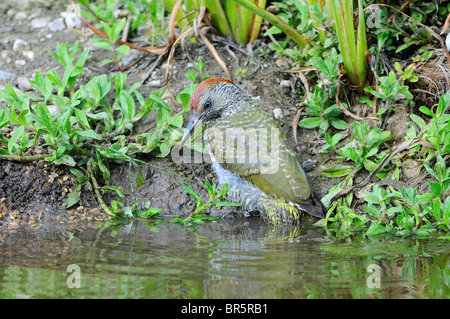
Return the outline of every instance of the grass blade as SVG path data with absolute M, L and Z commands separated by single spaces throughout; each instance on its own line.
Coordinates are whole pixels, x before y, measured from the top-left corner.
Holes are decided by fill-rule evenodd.
M 248 0 L 231 0 L 243 7 L 249 10 L 264 19 L 268 20 L 271 24 L 275 26 L 281 30 L 289 37 L 293 40 L 302 48 L 303 48 L 310 44 L 308 40 L 302 35 L 282 20 L 275 15 L 265 10 Z

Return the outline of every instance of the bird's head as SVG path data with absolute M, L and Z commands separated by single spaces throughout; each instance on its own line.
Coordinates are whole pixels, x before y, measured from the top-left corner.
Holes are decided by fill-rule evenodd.
M 233 84 L 233 82 L 229 80 L 217 78 L 210 78 L 201 82 L 196 88 L 191 97 L 189 105 L 190 109 L 191 117 L 180 143 L 180 147 L 184 144 L 194 129 L 202 123 L 207 123 L 213 120 L 225 117 L 233 113 L 238 107 L 239 101 L 245 98 L 245 96 L 240 88 Z

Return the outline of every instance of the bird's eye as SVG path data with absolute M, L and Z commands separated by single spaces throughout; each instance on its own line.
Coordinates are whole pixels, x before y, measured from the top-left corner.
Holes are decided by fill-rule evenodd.
M 209 109 L 207 108 L 211 107 L 211 102 L 210 101 L 206 101 L 204 104 L 204 109 Z

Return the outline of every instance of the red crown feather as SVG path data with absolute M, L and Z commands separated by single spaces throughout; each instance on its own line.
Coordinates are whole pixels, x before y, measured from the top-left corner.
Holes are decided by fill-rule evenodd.
M 213 85 L 217 84 L 219 82 L 234 83 L 230 80 L 221 78 L 213 77 L 214 78 L 209 78 L 201 82 L 196 88 L 191 97 L 189 105 L 191 111 L 197 111 L 198 109 L 198 104 L 206 88 Z

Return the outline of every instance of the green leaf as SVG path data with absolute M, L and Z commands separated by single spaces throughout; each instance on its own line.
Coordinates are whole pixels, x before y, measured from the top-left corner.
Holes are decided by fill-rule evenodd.
M 379 224 L 373 221 L 366 233 L 367 236 L 373 236 L 381 234 L 386 233 L 386 226 Z
M 226 207 L 237 206 L 241 206 L 241 204 L 233 202 L 216 202 L 215 201 L 214 206 L 219 207 Z
M 113 28 L 111 29 L 112 33 L 113 34 L 108 34 L 111 36 L 111 40 L 115 42 L 118 40 L 119 40 L 121 32 L 125 25 L 127 19 L 126 18 L 122 18 L 118 23 L 114 24 Z
M 440 184 L 436 182 L 429 182 L 429 185 L 432 192 L 435 196 L 436 197 L 440 197 L 442 189 Z
M 121 109 L 125 119 L 128 121 L 134 118 L 135 116 L 135 104 L 134 100 L 129 92 L 123 90 L 120 94 Z
M 310 129 L 315 128 L 321 125 L 321 124 L 324 120 L 320 117 L 312 117 L 310 118 L 306 118 L 300 121 L 298 125 L 302 127 Z
M 222 186 L 222 188 L 219 193 L 218 193 L 216 197 L 217 199 L 221 199 L 223 197 L 227 194 L 228 194 L 228 191 L 229 185 L 230 184 L 226 183 Z
M 120 56 L 121 56 L 125 53 L 130 51 L 132 49 L 128 46 L 126 45 L 122 45 L 116 49 L 117 54 Z
M 104 138 L 99 134 L 94 131 L 95 130 L 90 129 L 88 130 L 79 130 L 75 131 L 75 134 L 79 136 L 83 137 L 87 139 L 92 139 L 101 140 Z
M 326 168 L 322 167 L 323 171 L 322 169 L 321 175 L 328 177 L 339 177 L 346 176 L 351 173 L 354 169 L 355 168 L 351 166 L 341 165 L 339 164 L 331 168 Z
M 78 120 L 83 127 L 87 129 L 90 129 L 90 125 L 86 116 L 86 112 L 82 110 L 78 109 L 75 109 L 75 114 Z
M 115 191 L 120 197 L 124 198 L 126 197 L 124 193 L 118 188 L 116 186 L 112 186 L 108 185 L 110 186 L 104 186 L 101 188 L 104 193 L 106 193 L 108 191 Z
M 436 117 L 434 113 L 427 107 L 425 106 L 421 106 L 419 109 L 421 112 L 433 118 L 435 118 Z
M 413 121 L 418 125 L 421 130 L 424 130 L 426 126 L 426 124 L 424 120 L 420 117 L 414 114 L 411 114 L 410 116 Z
M 44 158 L 47 161 L 49 161 L 54 163 L 58 165 L 64 164 L 65 165 L 73 167 L 76 166 L 76 162 L 75 161 L 71 156 L 66 154 L 63 154 L 56 158 L 54 157 L 56 156 Z
M 181 182 L 181 183 L 188 193 L 196 199 L 197 203 L 197 208 L 202 207 L 203 207 L 203 202 L 201 198 L 195 191 L 185 184 L 186 183 Z
M 23 126 L 19 126 L 15 131 L 13 135 L 8 142 L 8 150 L 9 154 L 12 154 L 13 149 L 18 147 L 17 142 L 19 139 L 23 134 L 25 129 Z
M 181 224 L 186 226 L 189 225 L 189 222 L 184 220 L 184 219 L 177 217 L 173 219 L 172 218 L 171 222 L 177 222 Z
M 98 41 L 94 42 L 93 43 L 94 46 L 102 49 L 112 51 L 113 49 L 111 42 L 105 39 L 99 39 Z
M 69 196 L 67 200 L 62 206 L 63 208 L 67 209 L 78 203 L 80 200 L 81 191 L 77 188 L 69 195 Z
M 375 171 L 375 170 L 378 166 L 377 164 L 370 160 L 366 159 L 365 159 L 363 163 L 364 167 L 367 171 L 371 172 Z
M 163 210 L 162 208 L 150 208 L 144 211 L 137 211 L 136 213 L 137 217 L 142 218 L 153 218 L 158 216 L 160 211 L 164 211 Z
M 195 220 L 205 220 L 212 221 L 220 219 L 220 217 L 214 217 L 202 215 L 197 215 L 193 218 L 195 218 Z
M 336 119 L 332 118 L 331 120 L 330 118 L 330 122 L 333 127 L 340 130 L 346 130 L 348 127 L 348 123 L 342 120 L 338 119 Z

